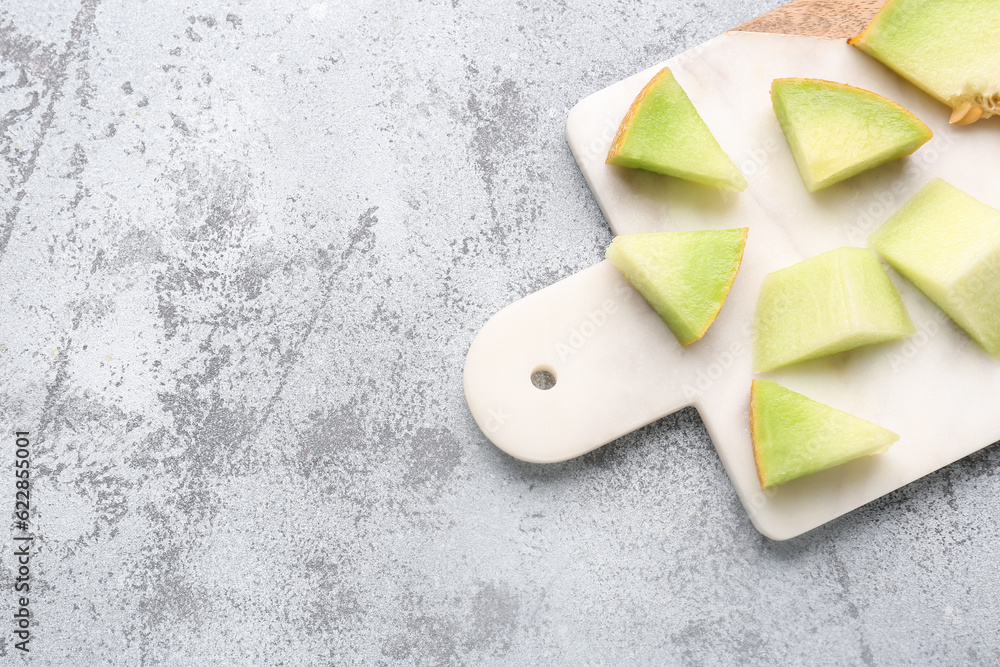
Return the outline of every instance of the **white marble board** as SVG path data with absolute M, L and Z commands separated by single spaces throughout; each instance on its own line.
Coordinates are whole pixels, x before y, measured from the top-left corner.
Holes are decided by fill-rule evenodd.
M 902 439 L 885 454 L 860 460 L 762 493 L 755 473 L 748 423 L 751 370 L 751 326 L 759 287 L 765 274 L 841 245 L 865 246 L 868 235 L 928 180 L 937 175 L 992 206 L 1000 207 L 1000 118 L 965 127 L 949 126 L 948 109 L 841 40 L 754 33 L 729 33 L 585 98 L 569 114 L 567 134 L 571 150 L 614 233 L 750 227 L 743 265 L 720 316 L 702 340 L 683 349 L 669 330 L 606 260 L 505 308 L 485 325 L 469 350 L 464 375 L 466 396 L 474 418 L 494 444 L 515 457 L 534 462 L 554 462 L 580 455 L 686 406 L 696 406 L 753 525 L 770 538 L 787 539 L 812 529 L 1000 439 L 1000 363 L 986 354 L 907 281 L 889 270 L 919 331 L 916 336 L 757 376 L 774 379 L 792 389 L 896 431 Z M 876 91 L 911 110 L 934 130 L 934 138 L 913 155 L 812 195 L 804 189 L 771 107 L 768 89 L 774 77 L 820 77 Z M 662 66 L 669 66 L 723 147 L 745 174 L 750 187 L 740 195 L 649 173 L 608 166 L 603 162 L 616 128 L 637 92 Z M 551 390 L 536 389 L 529 377 L 537 369 L 549 370 L 557 380 Z

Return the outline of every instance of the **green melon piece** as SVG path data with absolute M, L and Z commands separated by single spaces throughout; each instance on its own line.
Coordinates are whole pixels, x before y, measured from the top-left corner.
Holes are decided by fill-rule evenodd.
M 689 345 L 702 337 L 716 318 L 727 296 L 741 264 L 748 228 L 715 231 L 669 232 L 634 234 L 617 236 L 606 251 L 606 256 L 639 292 L 670 328 L 683 345 Z
M 880 61 L 914 84 L 953 109 L 951 123 L 965 124 L 1000 113 L 1000 3 L 995 0 L 890 0 L 862 33 L 848 42 Z
M 796 363 L 826 356 L 863 346 L 892 340 L 911 335 L 916 331 L 897 291 L 875 254 L 865 248 L 841 247 L 767 275 L 762 284 L 754 322 L 754 367 L 757 372 L 765 372 Z
M 897 104 L 872 92 L 842 84 L 818 79 L 785 78 L 772 82 L 771 95 L 774 109 L 807 189 L 813 192 L 913 152 L 932 137 L 932 131 L 911 113 Z
M 717 141 L 669 69 L 665 67 L 646 85 L 635 99 L 623 120 L 610 149 L 606 162 L 613 165 L 642 169 L 716 187 L 739 191 L 746 190 L 747 182 Z
M 801 477 L 840 465 L 858 457 L 885 452 L 899 438 L 897 434 L 875 424 L 813 400 L 769 380 L 753 380 L 751 389 L 750 422 L 755 461 L 761 487 L 765 490 Z
M 1000 212 L 940 179 L 933 179 L 868 239 L 874 249 L 945 312 L 992 356 L 1000 359 Z

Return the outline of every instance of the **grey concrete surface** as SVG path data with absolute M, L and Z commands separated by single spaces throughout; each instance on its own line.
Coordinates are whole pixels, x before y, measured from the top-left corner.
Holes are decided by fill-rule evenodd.
M 477 329 L 502 306 L 598 261 L 611 237 L 563 139 L 566 112 L 580 98 L 776 6 L 780 1 L 490 3 L 470 0 L 412 2 L 9 0 L 0 3 L 0 347 L 3 503 L 13 505 L 14 430 L 30 430 L 33 452 L 32 650 L 26 657 L 14 647 L 14 548 L 8 539 L 0 554 L 0 663 L 51 665 L 653 665 L 998 665 L 1000 449 L 989 448 L 797 540 L 774 544 L 750 526 L 695 411 L 676 414 L 577 461 L 546 467 L 518 463 L 490 446 L 467 412 L 460 383 L 464 355 Z

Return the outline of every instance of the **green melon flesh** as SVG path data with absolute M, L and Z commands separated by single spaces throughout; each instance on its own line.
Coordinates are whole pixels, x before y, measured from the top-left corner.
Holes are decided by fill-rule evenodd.
M 619 128 L 606 160 L 608 164 L 641 169 L 676 177 L 703 184 L 738 191 L 746 190 L 746 180 L 720 146 L 669 69 L 665 67 L 647 84 L 635 99 Z
M 914 84 L 953 109 L 952 123 L 967 124 L 1000 112 L 1000 3 L 995 0 L 890 0 L 862 33 L 848 42 L 880 61 Z
M 914 334 L 915 329 L 898 292 L 874 252 L 864 248 L 842 247 L 822 254 L 766 276 L 761 287 L 754 324 L 754 367 L 757 372 L 765 372 L 796 363 L 826 356 L 863 346 L 892 340 Z
M 801 477 L 840 465 L 858 457 L 885 452 L 900 437 L 895 433 L 875 424 L 818 402 L 784 387 L 773 381 L 753 379 L 751 392 L 750 419 L 754 456 L 761 487 L 765 490 Z
M 776 79 L 772 84 L 771 94 L 774 110 L 791 149 L 803 181 L 811 193 L 872 168 L 912 153 L 933 136 L 931 130 L 912 114 L 897 104 L 874 93 L 842 84 L 816 79 Z
M 990 354 L 1000 360 L 1000 211 L 984 204 L 940 179 L 933 179 L 869 238 L 871 246 L 946 313 Z
M 669 232 L 622 235 L 614 238 L 605 255 L 639 292 L 670 328 L 683 345 L 689 345 L 702 337 L 716 318 L 727 297 L 741 263 L 748 229 L 742 228 L 716 231 Z

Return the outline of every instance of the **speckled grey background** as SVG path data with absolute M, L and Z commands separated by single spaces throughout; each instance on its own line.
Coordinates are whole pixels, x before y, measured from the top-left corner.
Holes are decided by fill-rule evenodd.
M 36 549 L 33 566 L 31 663 L 40 665 L 571 664 L 998 664 L 1000 449 L 990 448 L 799 539 L 777 544 L 760 536 L 746 518 L 695 411 L 678 413 L 578 461 L 546 467 L 518 463 L 489 445 L 465 407 L 461 383 L 463 357 L 476 331 L 501 306 L 597 262 L 611 236 L 563 139 L 567 110 L 580 98 L 777 5 L 779 0 L 669 2 L 521 2 L 500 6 L 469 0 L 411 2 L 7 0 L 0 4 L 0 335 L 2 470 L 11 475 L 14 429 L 33 432 Z M 13 546 L 0 553 L 0 663 L 21 663 L 12 641 Z M 13 503 L 12 482 L 0 483 L 0 503 Z

